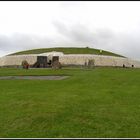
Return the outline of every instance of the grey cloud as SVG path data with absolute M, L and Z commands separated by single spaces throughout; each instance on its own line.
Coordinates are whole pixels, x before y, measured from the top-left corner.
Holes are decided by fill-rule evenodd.
M 120 49 L 124 55 L 130 57 L 134 59 L 137 58 L 135 59 L 140 59 L 140 38 L 139 40 L 140 33 L 136 34 L 135 33 L 131 34 L 133 33 L 129 33 L 127 34 L 123 34 L 119 36 L 116 42 L 116 43 L 118 46 L 118 50 Z
M 10 36 L 2 35 L 0 35 L 0 53 L 12 53 L 18 51 L 29 49 L 38 48 L 43 48 L 61 46 L 87 46 L 95 48 L 107 50 L 116 53 L 129 57 L 133 58 L 140 59 L 140 38 L 139 40 L 140 33 L 138 32 L 134 32 L 130 31 L 125 33 L 118 33 L 110 29 L 106 28 L 95 28 L 89 29 L 88 27 L 81 24 L 75 24 L 70 26 L 64 23 L 56 21 L 52 23 L 57 32 L 56 36 L 54 36 L 51 38 L 48 36 L 41 37 L 39 36 L 16 33 Z
M 81 24 L 77 24 L 70 27 L 69 28 L 66 24 L 56 21 L 53 22 L 53 23 L 58 33 L 63 36 L 68 40 L 70 40 L 67 42 L 73 42 L 77 44 L 78 43 L 85 43 L 83 42 L 89 43 L 91 44 L 95 42 L 94 33 L 92 32 L 87 28 Z
M 93 27 L 93 29 L 91 30 L 86 26 L 79 24 L 74 25 L 70 27 L 69 28 L 66 24 L 56 21 L 52 23 L 54 24 L 56 29 L 60 35 L 65 37 L 66 38 L 70 40 L 66 42 L 69 44 L 71 42 L 73 42 L 73 44 L 85 44 L 95 48 L 102 49 L 110 51 L 112 51 L 119 54 L 124 55 L 128 57 L 140 59 L 140 38 L 139 40 L 140 33 L 138 32 L 134 32 L 118 33 L 110 29 L 106 28 L 101 28 L 97 29 Z
M 0 35 L 0 50 L 1 52 L 5 52 L 7 54 L 13 52 L 11 53 L 18 51 L 29 49 L 38 48 L 42 48 L 51 46 L 51 44 L 53 41 L 52 39 L 45 37 L 44 38 L 42 37 L 37 36 L 33 35 L 29 35 L 16 33 L 17 34 L 14 34 L 10 36 Z
M 73 42 L 73 44 L 82 44 L 90 46 L 96 48 L 107 49 L 111 48 L 109 47 L 111 44 L 111 39 L 112 41 L 115 37 L 115 34 L 109 29 L 95 29 L 94 26 L 92 30 L 91 30 L 87 27 L 81 24 L 77 24 L 70 27 L 69 28 L 66 24 L 59 22 L 55 22 L 57 21 L 53 22 L 53 25 L 54 23 L 56 29 L 60 35 L 66 37 L 64 38 L 70 39 L 66 42 L 68 43 Z

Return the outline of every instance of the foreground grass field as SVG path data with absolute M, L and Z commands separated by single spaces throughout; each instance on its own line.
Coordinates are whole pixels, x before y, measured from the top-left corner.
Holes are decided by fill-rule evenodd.
M 31 69 L 27 70 L 19 69 L 12 69 L 0 68 L 0 76 L 13 75 L 72 75 L 69 79 L 58 81 L 25 80 L 0 80 L 0 137 L 19 137 L 23 138 L 27 137 L 42 138 L 40 137 L 51 138 L 77 138 L 113 137 L 140 137 L 140 69 L 107 68 L 96 68 L 92 70 L 84 69 L 63 69 L 59 70 L 43 69 Z

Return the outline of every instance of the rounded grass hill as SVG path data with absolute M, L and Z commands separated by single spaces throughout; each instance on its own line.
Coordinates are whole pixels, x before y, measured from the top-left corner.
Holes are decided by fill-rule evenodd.
M 99 49 L 89 48 L 90 47 L 82 48 L 70 47 L 62 48 L 64 47 L 61 47 L 57 48 L 45 48 L 35 49 L 23 51 L 17 52 L 9 55 L 17 55 L 32 54 L 39 54 L 47 52 L 55 51 L 62 52 L 65 54 L 89 54 L 102 55 L 113 56 L 124 57 L 124 56 L 114 53 L 108 51 L 102 50 L 102 51 L 101 53 Z
M 33 67 L 37 64 L 42 66 L 40 67 L 43 67 L 52 66 L 56 60 L 57 59 L 62 66 L 86 66 L 92 61 L 94 66 L 102 66 L 127 67 L 131 67 L 140 68 L 140 62 L 138 61 L 133 60 L 124 56 L 111 52 L 99 49 L 97 49 L 86 47 L 82 48 L 84 47 L 78 48 L 80 47 L 57 47 L 53 48 L 43 48 L 28 50 L 22 51 L 7 55 L 7 56 L 0 58 L 0 66 L 3 67 L 17 67 L 21 66 L 22 61 L 26 60 L 32 68 Z

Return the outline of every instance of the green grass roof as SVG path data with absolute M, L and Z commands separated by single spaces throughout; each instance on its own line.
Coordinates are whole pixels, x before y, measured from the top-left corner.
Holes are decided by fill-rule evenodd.
M 99 49 L 89 48 L 88 47 L 84 48 L 74 48 L 70 47 L 66 48 L 58 47 L 60 48 L 45 48 L 35 49 L 23 51 L 17 52 L 9 55 L 17 55 L 32 54 L 38 54 L 47 52 L 56 51 L 63 52 L 65 54 L 91 54 L 104 55 L 113 56 L 124 57 L 124 56 L 107 51 L 104 50 L 103 49 L 101 54 Z

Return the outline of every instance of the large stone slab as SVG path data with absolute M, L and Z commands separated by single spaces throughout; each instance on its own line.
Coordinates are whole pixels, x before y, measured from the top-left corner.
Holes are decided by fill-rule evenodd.
M 7 80 L 20 79 L 34 80 L 62 80 L 67 78 L 70 76 L 0 76 L 0 80 Z

